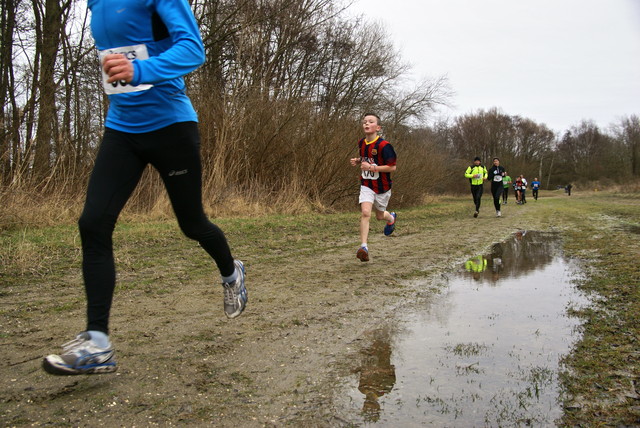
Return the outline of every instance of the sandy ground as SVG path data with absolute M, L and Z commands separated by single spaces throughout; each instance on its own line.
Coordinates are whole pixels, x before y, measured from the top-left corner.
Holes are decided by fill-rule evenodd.
M 411 278 L 427 277 L 435 287 L 440 276 L 469 256 L 482 253 L 493 242 L 500 241 L 518 229 L 547 230 L 558 227 L 550 216 L 535 215 L 534 203 L 519 207 L 509 205 L 501 219 L 496 219 L 486 197 L 486 207 L 479 219 L 472 218 L 471 203 L 451 202 L 465 208 L 431 213 L 427 210 L 400 211 L 395 235 L 383 237 L 380 224 L 373 225 L 370 243 L 371 261 L 363 264 L 355 258 L 357 235 L 325 238 L 336 242 L 323 251 L 292 250 L 285 263 L 274 263 L 263 257 L 254 260 L 248 250 L 241 256 L 246 264 L 250 303 L 244 315 L 229 321 L 222 314 L 222 291 L 203 280 L 172 279 L 156 294 L 144 289 L 128 289 L 118 292 L 112 314 L 112 339 L 116 347 L 119 369 L 115 374 L 87 376 L 57 377 L 42 372 L 40 365 L 43 356 L 54 351 L 82 327 L 84 312 L 78 268 L 73 270 L 66 282 L 77 285 L 71 288 L 61 280 L 51 284 L 45 279 L 3 290 L 1 301 L 0 425 L 6 426 L 38 425 L 61 426 L 206 426 L 345 426 L 357 420 L 335 404 L 338 384 L 360 366 L 361 350 L 372 345 L 368 333 L 392 322 L 395 314 L 429 297 L 429 290 L 414 288 Z M 152 267 L 159 282 L 167 281 L 163 272 L 172 268 L 164 264 Z M 68 302 L 68 310 L 51 309 L 51 301 Z M 353 212 L 353 230 L 357 231 L 358 213 Z M 325 242 L 319 230 L 317 242 Z

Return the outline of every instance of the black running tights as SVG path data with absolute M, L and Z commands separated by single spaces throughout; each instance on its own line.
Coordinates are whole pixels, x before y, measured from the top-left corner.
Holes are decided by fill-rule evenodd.
M 500 207 L 502 195 L 504 188 L 502 182 L 492 182 L 491 189 L 494 205 L 496 211 L 500 211 Z
M 475 206 L 476 211 L 479 211 L 481 202 L 481 198 L 483 193 L 483 185 L 471 185 L 471 191 L 473 198 Z
M 89 182 L 85 204 L 79 223 L 83 254 L 82 266 L 87 300 L 87 330 L 97 330 L 108 334 L 109 316 L 116 280 L 112 235 L 119 214 L 138 183 L 147 164 L 151 164 L 159 173 L 164 183 L 181 230 L 188 238 L 198 241 L 203 248 L 215 261 L 222 276 L 230 276 L 234 271 L 233 259 L 224 233 L 207 219 L 202 206 L 202 187 L 198 129 L 196 122 L 182 122 L 151 132 L 139 134 L 126 133 L 106 128 Z

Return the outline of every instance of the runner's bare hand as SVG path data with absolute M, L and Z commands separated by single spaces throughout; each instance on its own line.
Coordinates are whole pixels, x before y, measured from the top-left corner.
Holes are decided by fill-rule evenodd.
M 107 81 L 109 83 L 117 81 L 123 81 L 129 83 L 133 80 L 134 70 L 132 62 L 127 59 L 123 54 L 107 54 L 103 60 L 103 70 L 109 77 Z

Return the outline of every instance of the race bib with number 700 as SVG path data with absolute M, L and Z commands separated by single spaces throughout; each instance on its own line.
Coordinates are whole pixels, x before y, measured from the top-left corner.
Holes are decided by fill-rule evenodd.
M 103 85 L 105 93 L 109 95 L 134 92 L 145 91 L 153 87 L 153 84 L 142 84 L 135 86 L 123 81 L 116 81 L 108 84 L 108 76 L 102 68 L 102 63 L 105 56 L 109 54 L 123 54 L 130 60 L 145 60 L 149 58 L 147 48 L 145 44 L 138 44 L 140 45 L 127 46 L 107 49 L 105 50 L 99 51 L 99 55 L 103 80 Z

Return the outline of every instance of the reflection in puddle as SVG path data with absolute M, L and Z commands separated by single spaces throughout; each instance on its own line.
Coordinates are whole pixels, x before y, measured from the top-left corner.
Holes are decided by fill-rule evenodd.
M 567 316 L 567 306 L 582 306 L 588 302 L 571 283 L 577 272 L 570 262 L 562 257 L 559 236 L 552 234 L 521 232 L 508 241 L 493 246 L 490 254 L 470 258 L 426 309 L 406 316 L 392 334 L 384 330 L 372 332 L 354 377 L 349 379 L 344 395 L 350 411 L 346 419 L 354 423 L 381 426 L 503 426 L 552 425 L 561 414 L 558 381 L 559 360 L 578 338 L 579 320 Z
M 535 232 L 520 231 L 514 234 L 513 238 L 505 242 L 493 244 L 490 253 L 486 255 L 478 255 L 465 262 L 465 268 L 475 280 L 482 280 L 489 283 L 497 282 L 501 278 L 519 278 L 527 275 L 551 263 L 555 259 L 561 257 L 561 242 L 558 234 Z
M 362 409 L 362 414 L 365 421 L 370 422 L 377 422 L 380 417 L 380 405 L 379 401 L 382 396 L 390 392 L 394 386 L 396 381 L 395 368 L 391 363 L 391 353 L 390 334 L 388 330 L 384 329 L 375 331 L 372 335 L 373 337 L 371 345 L 361 351 L 361 365 L 355 370 L 359 375 L 359 382 L 358 389 L 364 396 L 364 403 Z

